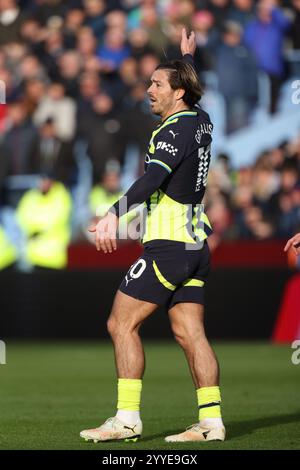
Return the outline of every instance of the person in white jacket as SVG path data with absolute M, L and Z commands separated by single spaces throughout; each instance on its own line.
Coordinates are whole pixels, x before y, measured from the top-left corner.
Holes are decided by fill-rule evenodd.
M 48 119 L 50 118 L 54 121 L 58 137 L 64 141 L 69 141 L 74 137 L 76 124 L 76 102 L 70 97 L 65 96 L 65 90 L 63 84 L 54 82 L 49 86 L 47 94 L 41 101 L 33 117 L 34 123 L 39 126 Z

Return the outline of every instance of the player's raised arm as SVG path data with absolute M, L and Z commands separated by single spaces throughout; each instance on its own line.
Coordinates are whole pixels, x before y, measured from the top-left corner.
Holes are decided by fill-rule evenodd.
M 188 54 L 192 56 L 194 56 L 194 55 L 196 48 L 196 40 L 194 31 L 193 31 L 188 35 L 187 31 L 184 27 L 182 30 L 181 46 L 181 50 L 182 56 L 184 56 Z
M 296 235 L 289 239 L 284 248 L 284 250 L 286 253 L 291 247 L 296 255 L 300 255 L 300 232 L 296 234 Z
M 193 58 L 196 48 L 196 40 L 194 31 L 193 31 L 188 35 L 187 31 L 184 27 L 182 30 L 181 47 L 181 52 L 183 57 L 183 61 L 191 65 L 194 69 L 196 72 L 196 69 L 194 61 L 194 56 Z

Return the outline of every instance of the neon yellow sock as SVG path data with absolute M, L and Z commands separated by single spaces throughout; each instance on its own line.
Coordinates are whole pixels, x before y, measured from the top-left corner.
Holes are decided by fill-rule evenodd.
M 140 409 L 141 394 L 142 388 L 142 379 L 126 379 L 118 378 L 118 399 L 117 408 L 118 410 L 139 411 Z
M 199 413 L 199 421 L 208 418 L 221 418 L 221 406 L 220 408 L 221 399 L 220 390 L 218 386 L 212 386 L 210 387 L 202 387 L 196 390 L 197 394 Z

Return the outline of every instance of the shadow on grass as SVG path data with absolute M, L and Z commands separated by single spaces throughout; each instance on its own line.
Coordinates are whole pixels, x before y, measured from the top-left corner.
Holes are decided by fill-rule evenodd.
M 228 439 L 232 439 L 248 434 L 250 434 L 258 429 L 271 427 L 281 425 L 293 423 L 300 422 L 300 411 L 290 414 L 282 415 L 278 415 L 270 417 L 262 417 L 257 419 L 238 422 L 230 422 L 226 424 L 226 428 Z
M 234 439 L 241 436 L 250 434 L 254 432 L 259 429 L 292 423 L 300 422 L 300 410 L 292 414 L 280 415 L 269 417 L 262 417 L 257 419 L 238 422 L 231 422 L 225 423 L 226 427 L 226 436 L 228 440 Z M 145 437 L 142 438 L 143 442 L 151 441 L 157 439 L 182 432 L 185 430 L 182 427 L 179 429 L 166 430 L 162 433 L 156 434 Z
M 157 439 L 164 438 L 167 436 L 183 432 L 184 430 L 185 429 L 181 427 L 180 429 L 176 430 L 177 429 L 168 430 L 164 430 L 162 433 L 150 435 L 146 437 L 142 437 L 142 441 L 145 442 L 151 441 Z

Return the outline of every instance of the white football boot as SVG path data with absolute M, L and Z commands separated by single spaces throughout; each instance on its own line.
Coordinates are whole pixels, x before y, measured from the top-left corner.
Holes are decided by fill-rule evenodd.
M 225 441 L 225 427 L 207 427 L 199 424 L 201 423 L 197 423 L 190 426 L 183 432 L 179 434 L 168 436 L 165 439 L 166 442 L 179 442 L 210 441 Z
M 80 436 L 87 441 L 92 441 L 96 443 L 101 441 L 120 440 L 131 441 L 135 442 L 141 437 L 142 431 L 142 422 L 138 421 L 135 425 L 129 425 L 123 422 L 116 417 L 111 417 L 106 420 L 100 427 L 92 429 L 84 430 L 80 432 Z

